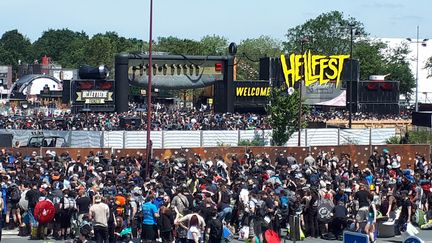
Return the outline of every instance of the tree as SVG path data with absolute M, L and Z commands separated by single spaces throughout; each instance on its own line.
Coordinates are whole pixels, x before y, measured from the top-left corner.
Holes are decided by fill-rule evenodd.
M 342 12 L 336 11 L 333 11 L 321 14 L 314 19 L 310 19 L 303 24 L 289 29 L 286 35 L 287 41 L 283 43 L 285 51 L 292 53 L 299 53 L 301 50 L 301 41 L 303 38 L 307 38 L 311 41 L 308 45 L 308 49 L 315 53 L 327 55 L 331 55 L 349 53 L 350 47 L 350 32 L 349 25 L 355 25 L 356 34 L 366 36 L 367 34 L 365 31 L 362 23 L 351 17 L 345 18 Z
M 98 66 L 102 64 L 106 65 L 110 68 L 114 67 L 114 57 L 116 53 L 116 43 L 113 43 L 110 38 L 101 35 L 97 35 L 90 39 L 84 49 L 84 52 L 86 56 L 85 63 L 94 66 Z
M 144 46 L 143 47 L 144 43 L 142 40 L 134 39 L 128 39 L 124 37 L 119 37 L 117 33 L 115 32 L 109 31 L 104 34 L 97 34 L 92 38 L 99 37 L 104 37 L 109 39 L 116 53 L 125 52 L 138 52 L 142 51 Z
M 55 30 L 51 29 L 44 32 L 40 38 L 35 42 L 33 44 L 34 57 L 39 58 L 45 55 L 49 56 L 53 60 L 54 60 L 60 64 L 64 67 L 70 67 L 70 61 L 68 60 L 70 52 L 75 52 L 74 46 L 76 49 L 77 40 L 84 42 L 88 40 L 88 36 L 83 32 L 75 32 L 68 29 Z
M 383 74 L 385 69 L 385 61 L 384 51 L 387 46 L 386 44 L 380 41 L 371 41 L 367 39 L 363 39 L 355 43 L 353 50 L 353 58 L 358 59 L 360 66 L 360 80 L 368 80 L 370 75 Z
M 0 65 L 10 65 L 14 64 L 17 65 L 14 55 L 12 53 L 5 49 L 1 46 L 0 47 Z
M 23 63 L 32 61 L 31 58 L 31 43 L 29 39 L 25 37 L 15 29 L 15 30 L 8 31 L 3 34 L 0 40 L 0 47 L 2 51 L 0 53 L 2 53 L 0 59 L 5 65 L 12 65 L 15 70 L 20 59 Z
M 197 55 L 200 53 L 201 47 L 200 42 L 194 40 L 188 39 L 180 39 L 176 37 L 170 36 L 168 37 L 159 37 L 156 45 L 155 46 L 155 51 L 164 52 L 166 52 L 170 54 L 177 55 L 183 54 L 184 55 Z
M 408 56 L 410 52 L 407 43 L 402 43 L 402 44 L 393 48 L 387 50 L 385 58 L 386 64 L 385 62 L 384 73 L 390 74 L 386 79 L 391 80 L 400 81 L 399 86 L 400 93 L 404 95 L 405 97 L 409 98 L 412 93 L 412 90 L 415 86 L 415 79 L 413 74 L 410 68 L 408 60 Z
M 275 39 L 268 36 L 261 36 L 257 38 L 248 39 L 241 41 L 238 48 L 237 61 L 237 80 L 257 80 L 259 75 L 259 59 L 263 57 L 278 57 L 282 52 L 282 46 L 281 42 Z
M 227 54 L 228 44 L 228 40 L 224 37 L 213 35 L 212 36 L 208 35 L 203 37 L 200 41 L 200 43 L 201 49 L 199 53 L 201 55 L 225 55 Z
M 289 139 L 292 135 L 298 128 L 299 106 L 300 95 L 298 91 L 294 91 L 290 96 L 287 91 L 287 87 L 284 85 L 280 87 L 274 87 L 271 92 L 269 97 L 269 101 L 270 105 L 267 106 L 267 111 L 269 115 L 269 122 L 273 130 L 273 139 L 272 144 L 278 146 L 283 146 Z M 303 106 L 303 115 L 306 115 L 309 111 L 308 106 Z M 302 127 L 306 127 L 306 122 L 302 121 Z

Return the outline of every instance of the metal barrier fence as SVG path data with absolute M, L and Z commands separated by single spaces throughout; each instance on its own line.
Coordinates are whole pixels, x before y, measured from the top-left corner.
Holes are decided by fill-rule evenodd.
M 155 149 L 194 147 L 238 146 L 244 144 L 243 141 L 257 139 L 261 141 L 264 146 L 271 146 L 272 130 L 240 130 L 228 131 L 213 130 L 211 131 L 151 131 L 151 139 Z M 351 144 L 358 145 L 381 145 L 386 144 L 386 140 L 391 137 L 396 135 L 395 128 L 342 129 L 332 128 L 324 128 L 322 129 L 304 129 L 301 134 L 301 146 L 324 146 L 347 145 Z M 80 148 L 103 148 L 126 149 L 142 148 L 146 147 L 146 131 L 63 131 L 43 130 L 44 135 L 59 136 L 64 137 L 67 142 L 71 147 Z M 23 146 L 27 144 L 33 130 L 7 130 L 1 129 L 0 131 L 14 134 L 13 144 L 17 141 Z M 297 146 L 298 142 L 298 134 L 296 131 L 285 145 L 289 146 Z

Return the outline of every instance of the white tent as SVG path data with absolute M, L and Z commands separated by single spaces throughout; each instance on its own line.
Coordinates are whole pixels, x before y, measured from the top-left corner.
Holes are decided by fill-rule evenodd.
M 330 100 L 323 102 L 317 103 L 316 105 L 328 106 L 339 107 L 345 107 L 346 105 L 346 90 L 344 90 L 340 95 Z

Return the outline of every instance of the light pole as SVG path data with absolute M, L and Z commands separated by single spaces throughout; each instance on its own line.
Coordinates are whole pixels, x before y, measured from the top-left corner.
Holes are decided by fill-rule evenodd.
M 407 38 L 407 40 L 411 43 L 415 43 L 416 45 L 416 84 L 415 103 L 415 111 L 418 112 L 418 90 L 419 66 L 419 44 L 421 44 L 425 47 L 427 44 L 425 43 L 429 40 L 428 39 L 424 39 L 420 41 L 419 36 L 419 26 L 417 26 L 416 40 L 415 41 L 410 38 Z
M 146 168 L 146 178 L 149 178 L 151 154 L 151 141 L 150 137 L 151 129 L 151 110 L 152 82 L 152 37 L 153 5 L 153 0 L 150 0 L 150 17 L 149 38 L 149 67 L 148 78 L 147 99 L 147 130 L 146 151 L 147 155 Z
M 349 122 L 348 126 L 351 130 L 352 126 L 352 97 L 353 91 L 352 93 L 353 84 L 352 86 L 353 78 L 353 58 L 352 60 L 353 52 L 353 32 L 356 24 L 350 23 L 348 25 L 350 29 L 350 71 L 349 90 Z
M 306 38 L 303 38 L 301 41 L 301 56 L 302 54 L 301 63 L 302 61 L 301 70 L 301 79 L 299 83 L 299 104 L 298 127 L 298 145 L 300 148 L 301 144 L 301 139 L 302 119 L 302 84 L 304 80 L 305 69 L 304 50 L 304 44 L 308 43 L 310 41 Z

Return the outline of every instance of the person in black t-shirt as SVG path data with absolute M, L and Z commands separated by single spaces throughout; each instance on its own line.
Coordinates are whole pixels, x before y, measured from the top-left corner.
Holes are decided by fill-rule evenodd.
M 214 208 L 212 211 L 211 209 L 211 214 L 212 218 L 208 221 L 208 228 L 209 238 L 208 242 L 211 243 L 220 243 L 223 237 L 223 224 L 221 220 L 217 218 L 217 212 Z
M 82 191 L 79 191 L 79 197 L 76 201 L 76 203 L 78 210 L 78 220 L 81 221 L 84 215 L 89 213 L 89 209 L 90 207 L 91 201 L 90 197 L 86 196 L 84 190 L 80 190 Z
M 408 196 L 408 192 L 406 191 L 402 191 L 401 194 L 402 199 L 401 206 L 401 212 L 398 219 L 397 224 L 397 230 L 401 231 L 402 232 L 406 230 L 405 228 L 406 224 L 411 222 L 411 218 L 412 212 L 411 213 L 412 207 L 412 205 L 410 200 Z
M 356 216 L 356 229 L 358 230 L 360 226 L 360 223 L 365 222 L 366 222 L 368 214 L 368 212 L 370 204 L 370 193 L 366 190 L 366 186 L 363 184 L 361 184 L 359 190 L 359 191 L 354 194 L 354 199 L 358 201 L 359 205 L 359 209 Z
M 37 222 L 34 216 L 34 209 L 36 205 L 39 200 L 40 194 L 38 190 L 37 189 L 37 183 L 35 182 L 33 182 L 32 187 L 32 189 L 27 192 L 25 196 L 25 197 L 28 201 L 28 208 L 27 212 L 29 216 L 30 220 L 30 224 L 29 222 L 30 228 L 31 228 L 37 224 Z

